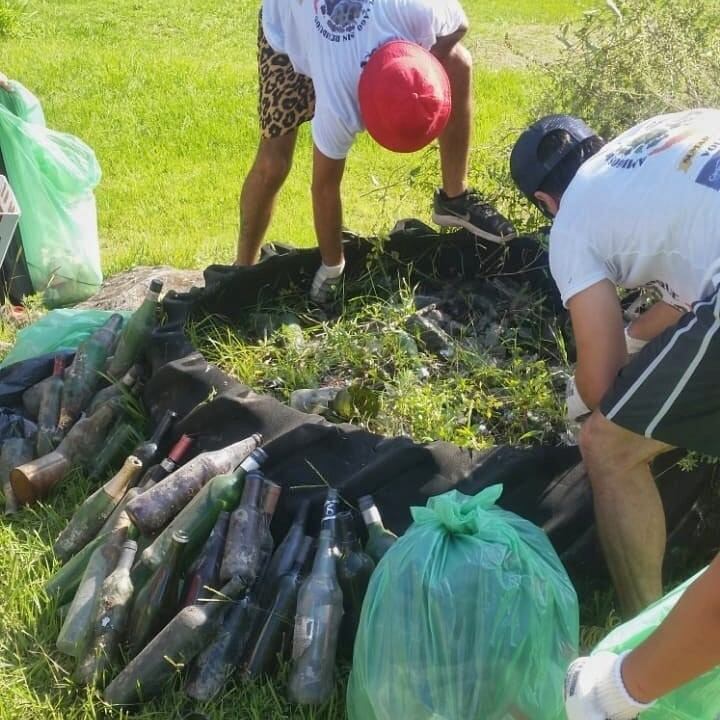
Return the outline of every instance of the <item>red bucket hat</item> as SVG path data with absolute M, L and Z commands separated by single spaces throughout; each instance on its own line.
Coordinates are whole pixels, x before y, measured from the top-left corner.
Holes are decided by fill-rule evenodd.
M 397 152 L 414 152 L 424 147 L 440 135 L 448 122 L 451 110 L 451 92 L 449 79 L 440 61 L 428 51 L 417 44 L 401 40 L 387 42 L 373 53 L 362 71 L 359 82 L 359 102 L 362 119 L 367 130 L 377 143 L 390 150 Z

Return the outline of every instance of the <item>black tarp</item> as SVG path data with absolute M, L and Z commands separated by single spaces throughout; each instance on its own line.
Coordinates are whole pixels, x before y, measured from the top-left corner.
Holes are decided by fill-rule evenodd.
M 171 293 L 164 303 L 168 322 L 155 333 L 150 355 L 155 372 L 145 388 L 145 400 L 154 418 L 167 409 L 174 409 L 182 418 L 174 432 L 198 435 L 198 450 L 215 449 L 259 431 L 271 458 L 266 473 L 285 488 L 273 528 L 280 536 L 285 530 L 301 497 L 311 497 L 318 512 L 326 484 L 340 488 L 345 499 L 352 505 L 361 494 L 373 493 L 386 524 L 397 533 L 405 531 L 410 521 L 409 507 L 423 504 L 428 497 L 455 487 L 469 495 L 498 482 L 505 486 L 500 504 L 544 528 L 574 578 L 597 578 L 604 574 L 593 523 L 592 496 L 576 447 L 499 447 L 481 453 L 442 442 L 419 444 L 406 437 L 387 438 L 350 424 L 333 424 L 318 416 L 300 413 L 267 395 L 258 394 L 205 361 L 181 333 L 185 319 L 214 315 L 234 324 L 242 320 L 250 309 L 266 304 L 279 293 L 295 289 L 305 292 L 319 263 L 318 250 L 298 250 L 274 246 L 259 264 L 250 268 L 211 266 L 205 272 L 206 288 L 181 295 Z M 548 311 L 561 318 L 564 312 L 547 267 L 547 256 L 534 237 L 521 238 L 505 247 L 481 244 L 465 232 L 439 235 L 413 222 L 402 231 L 392 234 L 380 251 L 378 241 L 346 236 L 347 283 L 371 272 L 393 282 L 448 284 L 460 278 L 481 283 L 496 275 L 523 278 L 544 294 Z M 707 536 L 714 522 L 706 512 L 714 493 L 714 467 L 703 466 L 686 473 L 675 464 L 681 452 L 661 457 L 654 468 L 665 503 L 672 551 L 690 546 L 709 555 Z

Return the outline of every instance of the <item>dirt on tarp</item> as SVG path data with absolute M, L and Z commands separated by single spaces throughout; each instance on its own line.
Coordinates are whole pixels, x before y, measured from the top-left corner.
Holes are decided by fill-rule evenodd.
M 203 270 L 178 269 L 167 266 L 139 266 L 106 279 L 103 283 L 99 292 L 89 299 L 75 306 L 79 308 L 89 308 L 107 310 L 126 310 L 131 311 L 137 309 L 142 302 L 151 279 L 161 279 L 164 285 L 161 299 L 170 289 L 179 292 L 187 292 L 193 287 L 200 287 L 204 286 Z

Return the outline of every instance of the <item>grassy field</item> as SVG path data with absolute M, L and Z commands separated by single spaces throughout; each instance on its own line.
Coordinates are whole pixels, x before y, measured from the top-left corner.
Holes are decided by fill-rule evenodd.
M 83 137 L 96 151 L 105 175 L 97 192 L 104 268 L 108 275 L 141 264 L 164 264 L 200 268 L 211 262 L 229 262 L 234 256 L 237 222 L 237 197 L 242 179 L 253 157 L 257 137 L 255 59 L 257 2 L 245 0 L 116 0 L 110 3 L 93 0 L 31 1 L 14 38 L 0 38 L 0 70 L 22 82 L 40 97 L 51 126 Z M 4 590 L 0 613 L 0 720 L 83 720 L 104 716 L 94 694 L 74 688 L 64 659 L 52 651 L 59 621 L 40 590 L 52 567 L 48 546 L 86 490 L 81 479 L 71 489 L 58 495 L 51 506 L 39 506 L 12 522 L 0 521 L 0 581 Z M 588 2 L 553 0 L 540 4 L 525 0 L 464 1 L 473 25 L 468 44 L 476 57 L 475 92 L 477 108 L 472 176 L 482 188 L 499 161 L 496 149 L 506 143 L 510 130 L 523 124 L 538 87 L 538 78 L 527 66 L 526 54 L 546 57 L 555 51 L 554 32 L 560 22 L 579 15 Z M 435 151 L 402 157 L 383 152 L 363 137 L 352 153 L 345 187 L 346 225 L 362 232 L 385 232 L 397 218 L 412 215 L 426 220 L 438 162 Z M 330 705 L 316 712 L 289 709 L 277 688 L 269 685 L 250 688 L 237 687 L 203 711 L 213 718 L 334 720 L 343 716 L 342 691 Z M 298 148 L 295 167 L 283 193 L 269 239 L 304 245 L 313 244 L 308 191 L 310 146 L 306 128 Z M 405 414 L 390 431 L 407 431 L 422 439 L 444 433 L 442 425 L 461 409 L 450 405 L 446 415 L 419 417 L 422 387 L 416 399 L 406 394 Z M 180 719 L 188 709 L 180 695 L 170 695 L 134 717 Z M 251 347 L 245 365 L 225 363 L 248 380 L 262 381 L 257 353 Z M 551 413 L 554 401 L 540 367 L 536 381 Z M 473 388 L 448 384 L 448 397 Z M 463 442 L 463 437 L 447 432 L 447 439 Z

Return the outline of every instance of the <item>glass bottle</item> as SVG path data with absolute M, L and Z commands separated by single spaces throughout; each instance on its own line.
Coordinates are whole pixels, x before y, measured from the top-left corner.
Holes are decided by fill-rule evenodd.
M 139 483 L 142 488 L 148 489 L 162 480 L 172 473 L 182 464 L 192 448 L 195 442 L 194 438 L 184 434 L 180 438 L 171 449 L 167 456 L 159 463 L 148 468 Z
M 144 468 L 148 468 L 155 460 L 160 446 L 177 418 L 177 413 L 171 410 L 166 410 L 151 437 L 147 440 L 141 443 L 133 450 L 132 454 L 140 460 Z
M 156 322 L 159 296 L 163 286 L 162 280 L 153 279 L 150 283 L 143 302 L 128 320 L 108 367 L 108 375 L 115 379 L 121 378 L 139 358 L 147 346 L 151 334 Z
M 88 652 L 74 673 L 74 679 L 83 684 L 102 683 L 104 676 L 110 665 L 117 658 L 120 640 L 126 627 L 134 589 L 130 575 L 130 570 L 137 551 L 137 543 L 133 540 L 127 540 L 123 545 L 118 563 L 115 569 L 104 581 L 100 592 L 99 601 L 93 627 L 92 638 Z
M 56 557 L 65 561 L 85 546 L 101 529 L 116 507 L 121 501 L 127 490 L 139 476 L 142 469 L 141 461 L 130 455 L 118 473 L 88 498 L 76 511 L 55 542 L 53 547 Z
M 343 597 L 337 578 L 333 548 L 334 541 L 330 529 L 323 529 L 320 534 L 319 543 L 311 574 L 302 584 L 298 597 L 293 639 L 293 661 L 288 688 L 291 701 L 300 704 L 320 704 L 326 701 L 333 691 L 336 653 L 339 628 L 343 613 Z
M 65 360 L 64 356 L 58 354 L 54 360 L 53 375 L 44 388 L 38 413 L 36 450 L 38 458 L 53 451 L 59 440 L 57 430 L 64 382 Z
M 372 497 L 369 495 L 359 498 L 358 503 L 364 521 L 367 528 L 368 536 L 368 540 L 364 549 L 377 564 L 382 557 L 397 540 L 397 536 L 393 533 L 384 527 L 379 511 L 376 506 Z
M 207 588 L 214 589 L 219 588 L 219 572 L 222 555 L 225 544 L 230 516 L 228 511 L 221 511 L 218 516 L 217 520 L 202 550 L 187 572 L 185 577 L 182 600 L 180 604 L 181 608 L 196 603 L 201 596 L 206 598 L 213 595 Z
M 248 588 L 252 587 L 261 569 L 261 549 L 263 518 L 261 503 L 264 484 L 264 475 L 257 470 L 247 474 L 240 504 L 231 516 L 225 548 L 220 571 L 221 580 L 226 581 L 233 577 L 239 577 L 244 580 Z
M 172 537 L 172 541 L 164 562 L 153 574 L 148 581 L 138 592 L 134 601 L 128 628 L 128 645 L 131 656 L 136 656 L 165 625 L 177 608 L 180 573 L 179 569 L 181 557 L 186 548 L 189 538 L 187 534 L 177 530 Z

